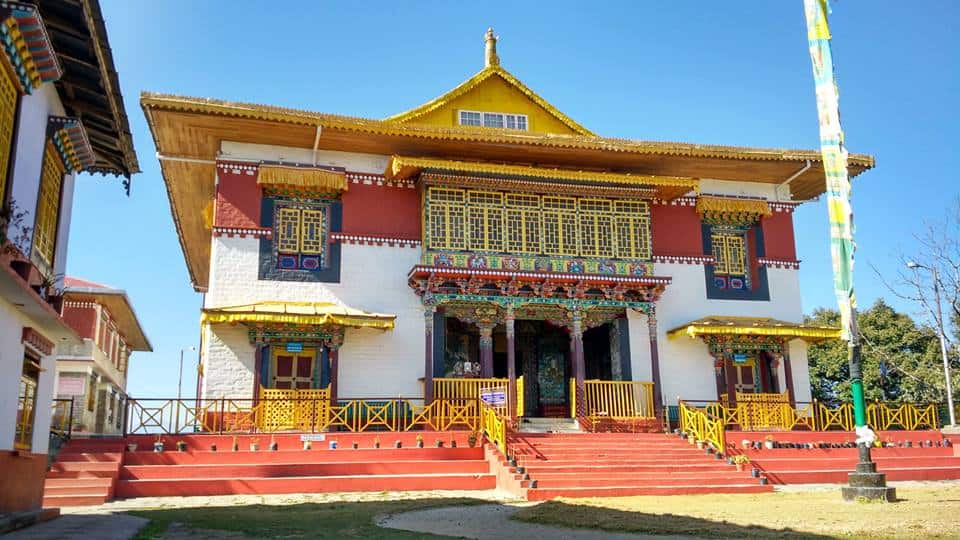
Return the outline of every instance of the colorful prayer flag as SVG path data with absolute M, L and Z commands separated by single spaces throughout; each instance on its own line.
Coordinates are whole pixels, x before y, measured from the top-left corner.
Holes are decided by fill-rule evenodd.
M 834 72 L 827 15 L 829 8 L 826 0 L 804 0 L 810 53 L 815 83 L 819 121 L 821 149 L 825 174 L 828 211 L 830 224 L 831 244 L 835 293 L 837 297 L 841 318 L 842 337 L 854 343 L 858 342 L 855 313 L 856 305 L 853 282 L 853 273 L 855 244 L 853 238 L 853 214 L 850 199 L 851 186 L 847 167 L 848 157 L 839 115 L 839 94 Z

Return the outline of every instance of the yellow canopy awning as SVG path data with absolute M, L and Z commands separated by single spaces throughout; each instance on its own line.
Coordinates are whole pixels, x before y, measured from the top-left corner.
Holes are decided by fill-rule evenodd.
M 262 186 L 287 186 L 303 190 L 326 192 L 345 191 L 349 188 L 345 172 L 318 168 L 265 164 L 260 166 L 257 179 L 258 184 Z
M 753 214 L 760 216 L 768 216 L 772 213 L 769 205 L 767 201 L 758 199 L 743 199 L 719 197 L 707 196 L 701 196 L 697 198 L 696 208 L 698 213 L 703 214 L 711 212 L 718 213 Z
M 693 321 L 667 331 L 667 337 L 672 338 L 684 335 L 695 338 L 706 335 L 743 335 L 778 336 L 790 339 L 797 338 L 814 341 L 840 338 L 840 329 L 838 328 L 791 323 L 770 318 L 710 316 Z
M 599 183 L 608 183 L 632 186 L 674 188 L 670 191 L 682 194 L 699 189 L 699 180 L 695 178 L 671 176 L 663 176 L 587 171 L 477 162 L 396 156 L 392 156 L 384 175 L 389 179 L 397 178 L 402 179 L 408 178 L 425 169 L 481 174 L 490 174 L 517 177 L 557 179 Z
M 393 329 L 396 315 L 369 312 L 334 303 L 278 302 L 263 302 L 254 304 L 206 309 L 202 310 L 201 321 L 205 323 L 284 324 L 302 326 L 336 325 L 359 328 L 374 328 L 386 330 Z

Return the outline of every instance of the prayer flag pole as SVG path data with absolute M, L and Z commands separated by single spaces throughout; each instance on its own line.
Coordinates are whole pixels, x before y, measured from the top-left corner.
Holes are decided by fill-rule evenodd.
M 857 326 L 853 274 L 855 244 L 853 238 L 853 215 L 850 197 L 851 186 L 847 166 L 848 157 L 839 115 L 839 94 L 834 74 L 828 19 L 829 8 L 826 0 L 804 0 L 810 54 L 813 68 L 819 120 L 821 150 L 826 181 L 827 203 L 830 226 L 834 287 L 841 317 L 842 338 L 848 340 L 850 380 L 858 447 L 860 459 L 855 472 L 849 474 L 849 485 L 842 488 L 844 500 L 868 499 L 894 501 L 896 489 L 886 486 L 885 474 L 876 472 L 876 464 L 871 460 L 870 449 L 877 437 L 867 424 L 860 356 L 859 336 Z

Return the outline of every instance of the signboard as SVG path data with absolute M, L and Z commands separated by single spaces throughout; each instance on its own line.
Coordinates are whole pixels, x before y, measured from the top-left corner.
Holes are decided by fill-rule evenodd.
M 287 342 L 285 347 L 286 352 L 296 353 L 303 352 L 303 342 Z
M 59 380 L 57 393 L 58 395 L 75 396 L 80 396 L 84 394 L 84 385 L 86 377 L 84 375 L 78 376 L 73 376 L 61 375 Z
M 748 362 L 749 356 L 745 353 L 733 353 L 733 362 L 736 364 L 743 364 Z
M 316 442 L 325 440 L 325 434 L 304 434 L 300 436 L 300 441 L 307 441 Z
M 493 387 L 489 388 L 480 388 L 480 399 L 486 404 L 495 407 L 505 407 L 507 399 L 506 395 L 507 393 L 505 387 Z

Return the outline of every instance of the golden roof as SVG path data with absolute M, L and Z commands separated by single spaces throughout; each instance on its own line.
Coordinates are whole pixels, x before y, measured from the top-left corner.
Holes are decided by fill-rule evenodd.
M 770 318 L 723 316 L 708 316 L 679 326 L 668 331 L 666 336 L 673 338 L 683 335 L 696 338 L 706 335 L 741 335 L 764 336 L 778 336 L 786 338 L 799 338 L 810 342 L 831 339 L 840 339 L 841 332 L 839 328 L 792 323 Z
M 632 186 L 663 188 L 662 198 L 671 199 L 698 189 L 699 181 L 693 178 L 584 171 L 476 162 L 395 156 L 392 155 L 384 175 L 389 179 L 397 178 L 404 179 L 418 174 L 423 170 L 451 171 L 461 173 L 487 174 L 511 177 L 542 178 Z
M 374 328 L 386 330 L 393 329 L 396 315 L 373 313 L 334 303 L 318 303 L 269 301 L 251 304 L 227 307 L 202 309 L 201 322 L 212 324 L 223 323 L 264 324 L 281 324 L 299 326 L 313 326 L 332 325 L 359 328 Z

